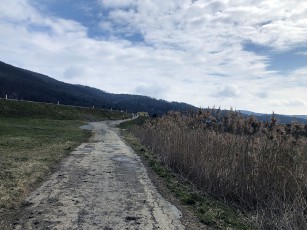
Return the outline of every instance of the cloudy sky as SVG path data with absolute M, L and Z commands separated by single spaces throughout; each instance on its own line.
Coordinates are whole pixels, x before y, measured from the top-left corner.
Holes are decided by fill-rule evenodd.
M 228 109 L 230 107 L 258 112 L 290 114 L 307 114 L 307 0 L 221 0 L 217 1 L 203 0 L 0 0 L 0 60 L 10 64 L 42 73 L 61 81 L 92 86 L 113 93 L 126 93 L 146 95 L 171 101 L 182 101 L 201 107 L 214 106 Z

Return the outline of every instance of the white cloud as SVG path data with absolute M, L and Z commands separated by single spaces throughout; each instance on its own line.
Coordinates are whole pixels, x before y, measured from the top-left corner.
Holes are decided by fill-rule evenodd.
M 2 20 L 6 20 L 14 22 L 21 21 L 30 21 L 34 19 L 38 16 L 36 10 L 28 4 L 27 0 L 18 0 L 14 1 L 4 0 L 1 2 L 0 9 L 0 17 Z
M 307 88 L 307 67 L 299 69 L 298 69 L 294 71 L 287 77 L 287 81 L 286 82 L 287 86 L 293 89 L 298 86 L 303 89 L 306 90 Z M 296 91 L 295 94 L 297 93 Z
M 280 107 L 296 107 L 307 106 L 307 100 L 305 100 L 300 98 L 296 98 L 294 99 L 290 99 L 286 100 L 288 99 L 278 100 L 270 100 L 269 103 L 270 104 L 273 106 Z
M 269 1 L 244 1 L 237 5 L 237 1 L 213 1 L 209 3 L 206 1 L 191 1 L 187 0 L 173 1 L 132 1 L 126 1 L 134 7 L 127 9 L 115 9 L 111 11 L 109 19 L 115 23 L 128 28 L 136 30 L 143 34 L 147 42 L 152 44 L 169 45 L 174 43 L 182 48 L 186 48 L 195 47 L 195 44 L 201 44 L 214 37 L 222 44 L 236 44 L 240 40 L 250 40 L 257 43 L 271 46 L 276 49 L 286 49 L 294 45 L 300 44 L 306 40 L 307 31 L 305 26 L 306 22 L 307 4 L 301 1 L 297 1 L 294 6 L 293 1 L 284 1 L 282 5 L 280 2 L 273 4 Z
M 220 97 L 235 97 L 239 96 L 240 92 L 239 88 L 235 85 L 228 85 L 224 87 L 223 88 L 218 90 L 218 91 L 215 95 L 215 96 Z
M 260 92 L 256 92 L 255 95 L 260 98 L 264 98 L 264 99 L 268 97 L 268 92 L 262 91 L 258 91 Z
M 134 6 L 136 1 L 134 0 L 100 0 L 101 5 L 108 8 L 123 8 Z
M 137 94 L 143 95 L 147 95 L 158 99 L 163 99 L 161 98 L 165 97 L 165 93 L 169 90 L 169 86 L 168 86 L 164 84 L 156 84 L 152 85 L 140 84 L 142 85 L 138 85 L 135 89 L 134 92 Z
M 307 57 L 307 51 L 303 51 L 301 52 L 297 52 L 298 55 L 306 55 Z

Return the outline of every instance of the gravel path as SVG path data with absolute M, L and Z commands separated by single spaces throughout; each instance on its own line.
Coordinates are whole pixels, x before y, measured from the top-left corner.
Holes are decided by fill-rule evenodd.
M 168 229 L 185 229 L 180 221 L 181 213 L 177 208 L 165 200 L 157 191 L 148 177 L 147 173 L 139 158 L 121 139 L 115 131 L 114 127 L 117 122 L 104 121 L 106 122 L 96 122 L 84 127 L 92 129 L 95 134 L 90 142 L 81 144 L 61 165 L 55 174 L 25 200 L 28 206 L 24 209 L 20 218 L 16 219 L 12 226 L 13 229 L 99 229 L 105 230 L 118 229 Z

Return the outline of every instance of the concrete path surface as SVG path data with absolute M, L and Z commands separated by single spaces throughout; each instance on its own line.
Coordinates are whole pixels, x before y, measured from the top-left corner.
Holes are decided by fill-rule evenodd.
M 115 122 L 105 121 L 92 123 L 86 128 L 91 128 L 95 134 L 90 142 L 80 145 L 61 165 L 56 173 L 47 181 L 30 195 L 25 201 L 30 205 L 25 208 L 20 217 L 12 225 L 12 229 L 100 229 L 104 230 L 131 229 L 147 230 L 152 229 L 185 229 L 180 221 L 181 213 L 177 208 L 165 200 L 157 191 L 148 177 L 147 173 L 139 158 L 121 139 L 114 130 Z

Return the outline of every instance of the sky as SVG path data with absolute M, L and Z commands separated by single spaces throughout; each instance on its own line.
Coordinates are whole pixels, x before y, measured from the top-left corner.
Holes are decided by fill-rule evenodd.
M 220 107 L 225 110 L 230 108 L 265 113 L 294 114 L 307 114 L 307 0 L 301 0 L 124 0 L 0 0 L 0 61 L 23 68 L 45 74 L 55 79 L 69 83 L 87 85 L 112 93 L 124 93 L 145 95 L 159 99 L 184 102 L 200 107 Z

